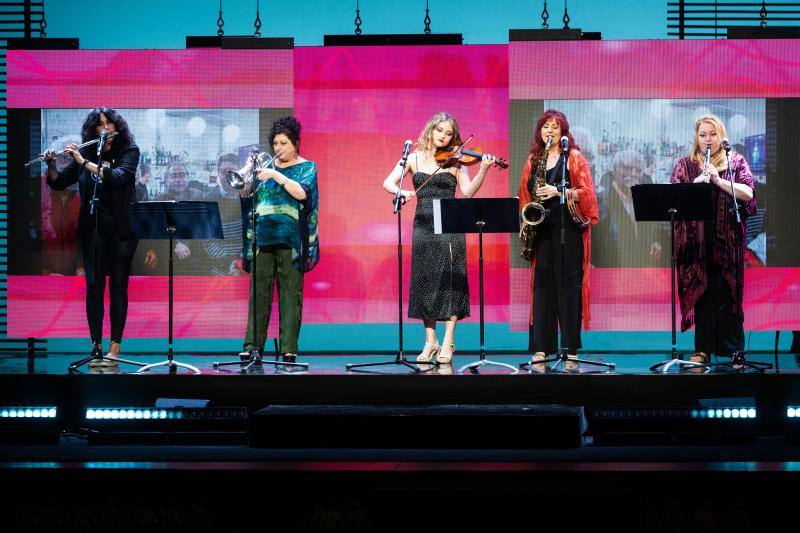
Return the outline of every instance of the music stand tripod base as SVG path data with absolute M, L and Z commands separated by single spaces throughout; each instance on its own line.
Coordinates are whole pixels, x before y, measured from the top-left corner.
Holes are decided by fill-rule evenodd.
M 429 369 L 423 370 L 414 365 L 435 365 L 435 361 L 426 362 L 412 361 L 408 361 L 403 354 L 397 356 L 394 361 L 388 361 L 369 363 L 352 363 L 346 365 L 346 371 L 365 372 L 374 372 L 370 370 L 361 370 L 361 369 L 391 365 L 402 365 L 412 370 L 416 373 L 423 373 L 431 370 Z
M 616 370 L 616 364 L 577 358 L 569 358 L 565 351 L 558 355 L 544 358 L 540 361 L 527 361 L 519 365 L 520 370 L 530 367 L 532 372 L 533 368 L 533 365 L 546 365 L 550 363 L 555 363 L 546 370 L 562 372 L 558 367 L 563 363 L 565 367 L 563 371 L 566 372 L 571 372 L 566 369 L 566 364 L 570 363 L 596 366 L 604 368 L 612 372 Z
M 712 368 L 721 367 L 730 367 L 730 370 L 738 372 L 749 370 L 754 370 L 758 372 L 764 372 L 765 370 L 772 369 L 773 365 L 770 363 L 755 361 L 748 361 L 745 357 L 745 352 L 741 351 L 736 351 L 731 357 L 730 361 L 719 363 L 715 363 L 708 365 Z
M 264 365 L 272 365 L 280 369 L 287 367 L 299 367 L 306 371 L 310 368 L 308 363 L 296 362 L 275 361 L 264 360 L 260 353 L 256 356 L 254 351 L 254 355 L 250 358 L 239 361 L 221 362 L 216 362 L 212 363 L 213 368 L 216 369 L 223 366 L 241 365 L 239 372 L 245 374 L 255 367 L 260 367 Z

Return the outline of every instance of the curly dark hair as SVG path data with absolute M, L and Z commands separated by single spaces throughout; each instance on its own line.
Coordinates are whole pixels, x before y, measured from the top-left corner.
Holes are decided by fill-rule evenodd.
M 284 134 L 292 142 L 299 155 L 300 147 L 300 135 L 302 127 L 299 121 L 293 116 L 288 116 L 276 120 L 272 125 L 269 136 L 269 145 L 272 146 L 274 142 L 275 137 L 280 134 Z
M 134 143 L 134 137 L 130 130 L 127 121 L 116 110 L 106 107 L 97 107 L 90 112 L 84 121 L 81 132 L 82 142 L 86 142 L 100 137 L 95 128 L 100 122 L 100 115 L 103 114 L 109 122 L 114 124 L 118 133 L 115 137 L 110 149 L 117 151 Z

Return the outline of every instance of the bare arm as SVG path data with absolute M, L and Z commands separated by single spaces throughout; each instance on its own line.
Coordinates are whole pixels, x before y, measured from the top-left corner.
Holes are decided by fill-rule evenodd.
M 383 182 L 383 187 L 389 194 L 396 195 L 398 190 L 400 181 L 403 176 L 403 168 L 399 161 Z M 415 196 L 415 191 L 405 189 L 400 193 L 407 198 Z M 412 172 L 413 174 L 412 163 L 412 159 L 409 157 L 406 168 L 406 174 Z
M 482 157 L 480 168 L 475 178 L 470 179 L 469 174 L 466 167 L 462 165 L 459 168 L 457 178 L 460 190 L 465 197 L 469 198 L 475 195 L 481 187 L 489 167 L 495 162 L 495 158 L 492 156 L 487 154 Z

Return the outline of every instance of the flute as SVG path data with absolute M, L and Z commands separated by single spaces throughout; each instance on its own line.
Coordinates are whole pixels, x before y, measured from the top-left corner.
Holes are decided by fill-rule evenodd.
M 67 149 L 64 149 L 50 156 L 43 154 L 25 164 L 25 169 L 35 164 L 52 159 L 58 156 L 68 153 Z M 78 145 L 77 144 L 76 149 L 83 148 L 98 143 L 100 139 L 98 138 Z M 108 135 L 107 140 L 117 135 L 120 132 L 113 132 Z

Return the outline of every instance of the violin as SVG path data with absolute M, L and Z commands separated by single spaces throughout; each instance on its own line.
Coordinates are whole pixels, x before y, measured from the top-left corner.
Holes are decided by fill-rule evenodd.
M 462 146 L 450 146 L 437 149 L 434 157 L 437 163 L 442 164 L 446 162 L 457 152 L 459 152 L 459 156 L 453 158 L 453 162 L 457 162 L 462 165 L 469 166 L 480 162 L 483 156 L 485 155 L 481 148 L 470 149 L 462 148 Z M 508 168 L 509 164 L 506 160 L 500 157 L 496 157 L 494 165 L 504 169 Z

